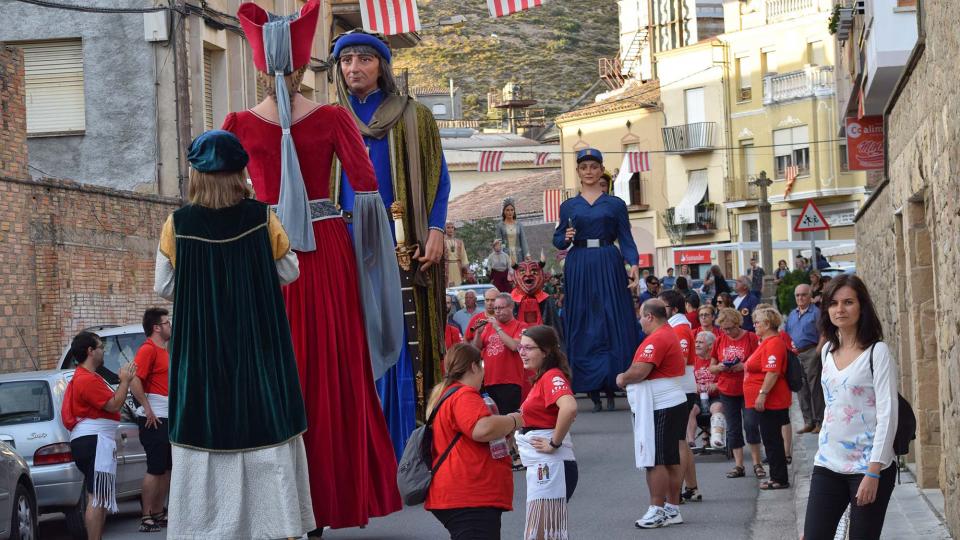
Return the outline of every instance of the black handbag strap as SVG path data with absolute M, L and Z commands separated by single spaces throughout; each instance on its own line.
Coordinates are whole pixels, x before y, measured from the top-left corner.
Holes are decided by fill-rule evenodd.
M 463 433 L 457 432 L 449 445 L 441 455 L 436 464 L 431 470 L 431 474 L 435 475 L 437 471 L 461 437 Z M 432 424 L 443 402 L 463 387 L 459 386 L 446 391 L 434 408 L 426 424 L 432 428 Z
M 871 345 L 870 350 L 869 363 L 871 374 L 872 375 L 874 375 L 874 367 L 873 356 L 874 348 L 876 343 L 875 343 Z

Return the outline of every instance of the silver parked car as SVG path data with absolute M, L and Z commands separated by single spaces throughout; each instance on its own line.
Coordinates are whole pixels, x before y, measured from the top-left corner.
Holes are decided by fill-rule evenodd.
M 41 514 L 64 512 L 68 529 L 75 538 L 86 538 L 83 519 L 82 475 L 73 463 L 68 432 L 62 423 L 60 412 L 64 393 L 74 371 L 71 359 L 66 359 L 66 350 L 59 370 L 0 374 L 0 440 L 10 443 L 28 464 L 36 495 L 36 503 Z M 132 413 L 135 407 L 130 396 L 121 412 L 121 421 L 116 433 L 118 466 L 117 477 L 117 498 L 137 498 L 140 494 L 142 480 L 146 473 L 146 456 L 139 439 L 139 429 Z M 145 338 L 141 326 L 130 325 L 123 327 L 99 327 L 88 330 L 100 335 L 104 343 L 104 364 L 98 372 L 111 384 L 117 385 L 119 367 L 132 359 Z
M 29 467 L 24 459 L 7 443 L 0 442 L 0 539 L 33 540 L 38 538 L 37 508 L 33 485 L 31 480 Z

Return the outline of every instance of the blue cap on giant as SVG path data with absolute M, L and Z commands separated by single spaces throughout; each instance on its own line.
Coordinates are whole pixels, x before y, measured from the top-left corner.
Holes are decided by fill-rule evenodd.
M 592 148 L 585 148 L 577 151 L 576 156 L 576 161 L 578 164 L 584 161 L 589 160 L 593 160 L 599 163 L 603 163 L 603 158 L 602 154 L 599 150 Z
M 240 171 L 247 165 L 249 158 L 239 140 L 233 133 L 223 130 L 212 130 L 201 134 L 193 140 L 188 151 L 188 159 L 192 167 L 199 172 L 227 172 Z
M 332 55 L 335 60 L 339 60 L 341 52 L 345 48 L 356 46 L 367 46 L 373 48 L 387 63 L 391 63 L 392 59 L 390 50 L 384 39 L 380 34 L 368 33 L 358 29 L 340 35 L 335 39 L 333 47 Z

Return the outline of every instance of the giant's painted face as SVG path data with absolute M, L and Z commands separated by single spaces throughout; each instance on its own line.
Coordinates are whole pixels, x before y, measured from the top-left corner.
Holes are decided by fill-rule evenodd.
M 542 269 L 543 263 L 531 261 L 524 261 L 517 264 L 515 268 L 515 282 L 517 287 L 525 294 L 531 296 L 536 295 L 543 287 L 545 281 L 545 277 Z

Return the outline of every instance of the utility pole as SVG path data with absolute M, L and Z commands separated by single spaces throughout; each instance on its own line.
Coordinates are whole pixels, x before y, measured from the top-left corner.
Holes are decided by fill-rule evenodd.
M 775 295 L 773 288 L 773 271 L 771 205 L 768 200 L 767 188 L 774 183 L 767 176 L 766 171 L 761 171 L 755 180 L 750 183 L 758 186 L 760 191 L 760 200 L 758 205 L 759 215 L 759 229 L 761 249 L 760 265 L 764 270 L 764 282 L 762 296 L 764 301 L 770 303 Z

